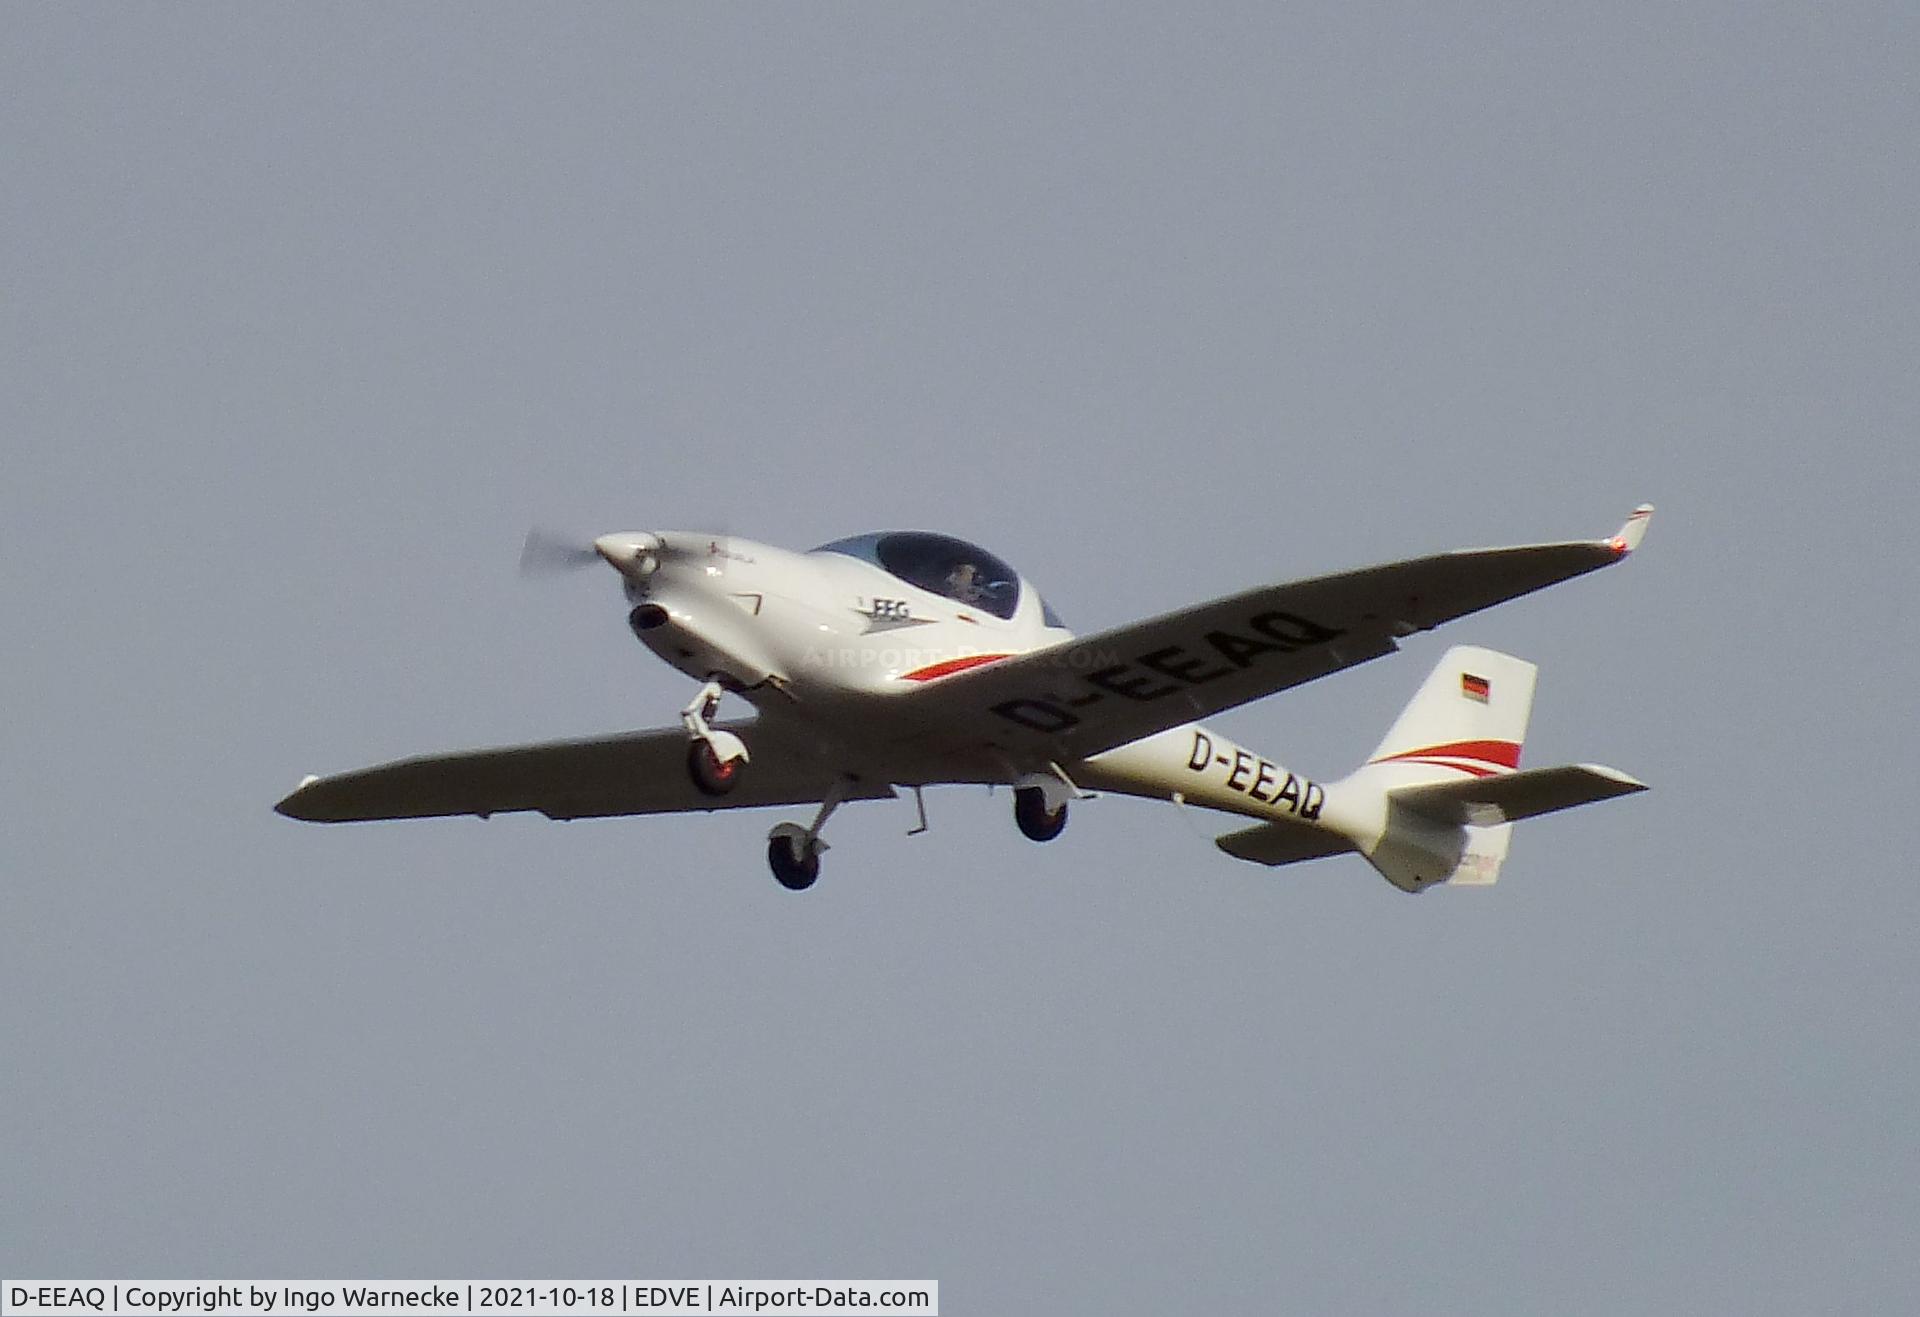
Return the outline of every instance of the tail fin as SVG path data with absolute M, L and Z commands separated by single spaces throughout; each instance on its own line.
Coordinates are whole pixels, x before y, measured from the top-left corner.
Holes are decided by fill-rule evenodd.
M 1218 844 L 1231 855 L 1268 864 L 1289 863 L 1351 847 L 1395 886 L 1413 893 L 1445 881 L 1465 885 L 1492 885 L 1508 852 L 1513 821 L 1646 789 L 1642 783 L 1613 769 L 1584 765 L 1522 771 L 1518 768 L 1538 671 L 1530 662 L 1487 649 L 1459 645 L 1448 650 L 1361 769 L 1328 788 L 1321 826 L 1335 829 L 1340 840 L 1315 844 L 1301 824 L 1271 823 L 1218 838 Z
M 1458 645 L 1448 650 L 1367 760 L 1369 765 L 1394 765 L 1398 769 L 1389 780 L 1398 785 L 1455 779 L 1463 774 L 1485 776 L 1517 768 L 1531 710 L 1537 672 L 1535 664 L 1485 648 Z

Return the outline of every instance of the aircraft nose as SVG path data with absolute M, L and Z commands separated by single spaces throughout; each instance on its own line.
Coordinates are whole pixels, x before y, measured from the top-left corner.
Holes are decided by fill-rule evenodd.
M 658 536 L 644 532 L 618 532 L 600 536 L 594 542 L 594 551 L 624 575 L 641 576 L 650 573 L 658 564 L 657 555 L 662 543 Z

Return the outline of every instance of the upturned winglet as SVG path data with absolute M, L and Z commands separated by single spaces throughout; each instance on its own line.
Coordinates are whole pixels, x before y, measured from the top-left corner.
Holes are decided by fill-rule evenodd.
M 1624 557 L 1636 550 L 1644 537 L 1654 509 L 1652 504 L 1642 504 L 1633 511 L 1618 532 L 1606 542 L 1618 556 Z

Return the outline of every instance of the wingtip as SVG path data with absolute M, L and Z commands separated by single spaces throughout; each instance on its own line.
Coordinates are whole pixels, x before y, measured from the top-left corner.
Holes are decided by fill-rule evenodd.
M 275 812 L 281 816 L 300 821 L 319 821 L 311 810 L 305 807 L 311 803 L 310 799 L 303 801 L 310 787 L 322 779 L 316 775 L 306 775 L 295 789 L 273 806 Z
M 1630 774 L 1609 766 L 1598 764 L 1587 763 L 1578 765 L 1581 770 L 1604 779 L 1611 783 L 1619 795 L 1633 794 L 1650 790 L 1647 783 Z
M 1632 512 L 1618 532 L 1606 542 L 1618 557 L 1625 557 L 1635 551 L 1643 540 L 1654 510 L 1653 505 L 1643 503 Z

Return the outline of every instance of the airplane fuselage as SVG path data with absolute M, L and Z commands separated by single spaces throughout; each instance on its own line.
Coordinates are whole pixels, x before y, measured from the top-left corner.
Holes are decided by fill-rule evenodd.
M 1006 658 L 1073 639 L 1025 578 L 1015 578 L 1012 597 L 960 600 L 913 584 L 871 562 L 831 549 L 798 552 L 750 540 L 667 531 L 658 536 L 672 551 L 644 578 L 629 578 L 630 625 L 641 642 L 670 665 L 698 680 L 716 679 L 755 705 L 763 719 L 803 722 L 836 753 L 847 752 L 895 785 L 913 786 L 957 779 L 953 755 L 893 734 L 886 703 L 933 682 Z M 1325 787 L 1237 744 L 1218 731 L 1190 722 L 1080 760 L 1036 760 L 1025 746 L 973 753 L 961 779 L 997 784 L 1062 774 L 1073 786 L 1183 802 L 1255 818 L 1319 825 L 1329 806 Z

